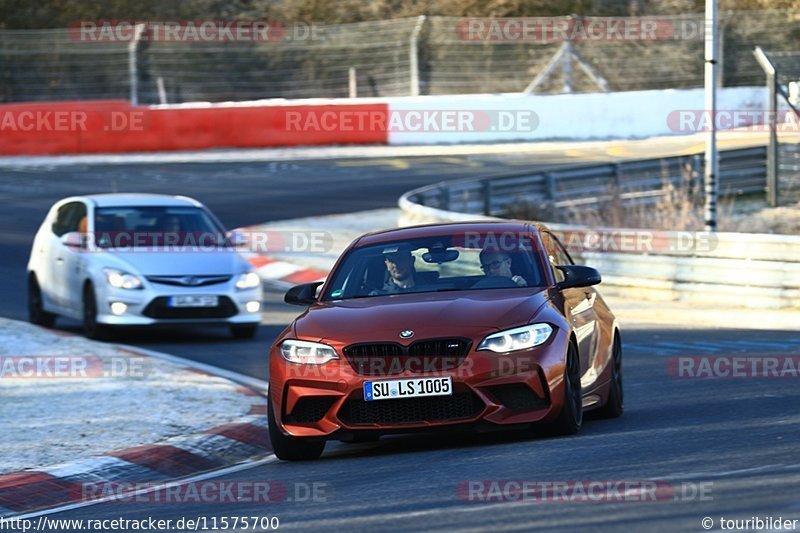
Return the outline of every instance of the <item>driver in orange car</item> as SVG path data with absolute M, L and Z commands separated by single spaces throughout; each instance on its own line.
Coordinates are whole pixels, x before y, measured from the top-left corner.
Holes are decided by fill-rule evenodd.
M 392 294 L 404 292 L 415 287 L 417 274 L 414 264 L 415 258 L 411 253 L 410 249 L 406 247 L 398 247 L 396 251 L 385 254 L 384 261 L 389 275 L 380 291 L 381 294 Z
M 479 255 L 481 268 L 487 276 L 495 276 L 509 278 L 520 287 L 528 286 L 526 281 L 521 275 L 514 275 L 511 269 L 511 259 L 509 255 L 503 252 L 495 251 L 488 249 L 483 249 Z

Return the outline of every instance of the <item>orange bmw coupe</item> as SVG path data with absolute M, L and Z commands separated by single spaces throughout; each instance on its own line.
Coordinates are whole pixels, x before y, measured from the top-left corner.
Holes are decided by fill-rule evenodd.
M 542 224 L 510 221 L 428 225 L 370 233 L 355 240 L 341 255 L 326 281 L 295 286 L 286 293 L 285 302 L 308 307 L 278 337 L 270 349 L 269 432 L 276 456 L 289 461 L 319 458 L 327 440 L 357 441 L 394 433 L 466 429 L 511 429 L 545 431 L 550 434 L 573 434 L 581 428 L 584 411 L 596 410 L 599 417 L 619 417 L 623 410 L 622 348 L 618 322 L 594 286 L 602 280 L 596 269 L 575 264 L 554 233 Z

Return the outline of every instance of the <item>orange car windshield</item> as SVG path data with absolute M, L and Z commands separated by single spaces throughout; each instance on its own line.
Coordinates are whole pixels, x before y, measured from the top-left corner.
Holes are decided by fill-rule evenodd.
M 483 235 L 479 238 L 469 239 L 452 236 L 401 241 L 365 246 L 351 250 L 333 274 L 322 300 L 335 300 L 383 296 L 392 294 L 479 290 L 504 288 L 519 289 L 545 286 L 544 278 L 531 240 L 526 238 L 510 239 L 502 243 Z

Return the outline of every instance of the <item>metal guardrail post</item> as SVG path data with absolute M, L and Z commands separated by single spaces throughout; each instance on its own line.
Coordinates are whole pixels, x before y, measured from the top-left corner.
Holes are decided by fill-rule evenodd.
M 439 188 L 440 190 L 440 194 L 441 202 L 446 210 L 451 210 L 451 201 L 450 188 L 447 183 L 443 183 Z
M 562 66 L 563 88 L 562 92 L 567 94 L 572 93 L 572 61 L 573 49 L 571 41 L 565 41 L 566 47 L 567 50 L 562 61 Z
M 159 76 L 156 80 L 159 102 L 160 105 L 167 105 L 167 98 L 165 86 L 163 77 Z
M 547 199 L 551 202 L 556 202 L 556 189 L 555 178 L 551 172 L 547 172 L 544 174 L 546 182 L 546 189 Z
M 492 185 L 492 179 L 483 180 L 483 214 L 489 216 L 491 215 Z
M 691 174 L 690 179 L 691 195 L 692 199 L 701 189 L 702 184 L 701 181 L 703 160 L 699 154 L 694 154 L 691 159 Z
M 135 27 L 133 37 L 128 46 L 128 67 L 129 73 L 130 101 L 131 105 L 138 105 L 138 75 L 137 54 L 142 35 L 146 28 L 146 24 L 137 24 Z
M 410 80 L 410 96 L 418 96 L 420 93 L 419 68 L 418 45 L 419 36 L 426 18 L 427 17 L 423 15 L 418 17 L 417 22 L 411 34 L 409 45 L 409 58 Z
M 717 146 L 717 95 L 718 65 L 719 65 L 717 0 L 705 0 L 705 58 L 704 81 L 705 111 L 711 115 L 711 126 L 708 132 L 706 142 L 704 177 L 704 218 L 706 231 L 715 232 L 717 228 L 717 215 L 719 158 Z
M 776 117 L 777 107 L 777 72 L 775 67 L 761 47 L 756 47 L 753 53 L 757 61 L 766 74 L 767 79 L 769 107 L 770 127 L 769 141 L 767 155 L 767 201 L 770 206 L 774 207 L 778 205 L 778 190 L 777 167 L 778 147 Z
M 772 207 L 777 207 L 779 197 L 778 182 L 778 149 L 777 126 L 777 77 L 775 71 L 772 74 L 767 76 L 769 105 L 770 127 L 767 160 L 767 198 L 768 204 Z
M 349 98 L 357 98 L 357 82 L 356 71 L 355 67 L 349 67 L 348 72 L 348 94 Z

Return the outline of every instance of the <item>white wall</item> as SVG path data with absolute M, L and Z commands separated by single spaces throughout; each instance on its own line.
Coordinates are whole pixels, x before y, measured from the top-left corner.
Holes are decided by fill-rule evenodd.
M 525 95 L 517 94 L 429 96 L 388 98 L 389 110 L 414 127 L 419 123 L 408 114 L 412 111 L 425 112 L 450 110 L 464 112 L 465 117 L 474 111 L 478 118 L 473 121 L 474 131 L 426 131 L 389 131 L 389 144 L 423 144 L 553 140 L 560 139 L 581 140 L 626 139 L 675 134 L 681 134 L 668 124 L 670 113 L 689 110 L 700 112 L 704 109 L 704 89 L 685 89 L 556 95 Z M 764 110 L 767 102 L 766 87 L 721 88 L 718 93 L 718 110 Z M 499 111 L 508 111 L 504 117 L 538 118 L 534 127 L 513 127 L 508 131 L 497 131 Z M 494 123 L 494 131 L 491 124 L 481 124 L 487 120 Z

